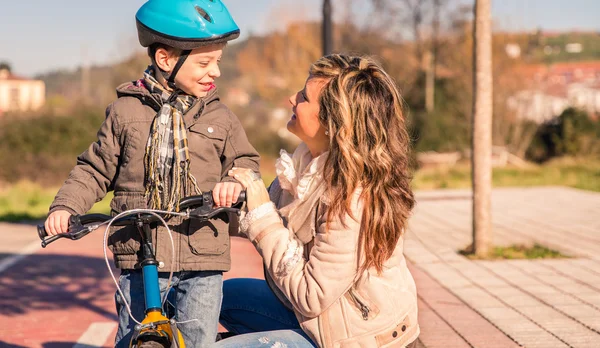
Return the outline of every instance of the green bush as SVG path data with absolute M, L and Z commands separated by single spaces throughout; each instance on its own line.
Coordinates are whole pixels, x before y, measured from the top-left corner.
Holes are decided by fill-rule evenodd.
M 584 111 L 574 108 L 568 108 L 556 119 L 545 124 L 540 127 L 532 144 L 528 150 L 528 157 L 537 161 L 544 161 L 555 157 L 564 156 L 582 156 L 586 157 L 600 155 L 600 121 L 594 120 Z
M 103 110 L 84 107 L 80 107 L 71 112 L 72 116 L 62 116 L 50 114 L 29 118 L 11 118 L 2 120 L 0 125 L 0 180 L 11 183 L 21 180 L 28 180 L 40 182 L 46 184 L 56 184 L 64 180 L 76 162 L 76 157 L 88 147 L 96 138 L 96 133 L 105 117 Z
M 24 181 L 20 181 L 10 187 L 0 188 L 0 221 L 16 222 L 19 221 L 37 221 L 44 220 L 48 212 L 48 209 L 58 191 L 58 187 L 43 186 L 38 184 Z M 109 214 L 110 210 L 109 204 L 113 196 L 113 193 L 108 193 L 104 199 L 94 205 L 90 212 Z

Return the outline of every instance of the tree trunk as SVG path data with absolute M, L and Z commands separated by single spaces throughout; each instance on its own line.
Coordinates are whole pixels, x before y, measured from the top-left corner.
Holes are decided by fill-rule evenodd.
M 487 256 L 491 247 L 492 233 L 491 210 L 491 182 L 492 168 L 491 164 L 492 146 L 492 78 L 491 11 L 491 0 L 475 0 L 474 13 L 474 49 L 473 98 L 472 171 L 473 193 L 473 251 L 478 256 Z
M 323 9 L 322 32 L 322 47 L 323 55 L 330 55 L 333 50 L 333 37 L 332 30 L 333 32 L 332 17 L 332 6 L 330 0 L 323 0 Z
M 434 111 L 434 104 L 435 82 L 435 75 L 433 64 L 434 59 L 431 51 L 426 51 L 424 54 L 423 64 L 423 68 L 425 72 L 425 108 L 428 113 Z

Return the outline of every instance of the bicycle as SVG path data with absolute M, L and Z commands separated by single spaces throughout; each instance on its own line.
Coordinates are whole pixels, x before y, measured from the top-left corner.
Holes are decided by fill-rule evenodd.
M 239 216 L 241 207 L 245 200 L 245 192 L 242 192 L 232 207 L 222 207 L 214 208 L 214 204 L 211 190 L 198 195 L 184 198 L 180 201 L 180 212 L 172 212 L 148 209 L 134 209 L 125 211 L 113 217 L 108 215 L 98 214 L 75 215 L 70 217 L 68 232 L 49 237 L 43 225 L 37 225 L 38 236 L 42 240 L 41 244 L 44 248 L 51 243 L 62 238 L 77 240 L 106 224 L 104 236 L 104 255 L 107 266 L 119 293 L 124 298 L 117 281 L 111 269 L 106 250 L 108 234 L 111 226 L 123 226 L 132 225 L 136 227 L 141 237 L 142 251 L 139 262 L 142 268 L 145 303 L 145 317 L 141 322 L 133 318 L 129 304 L 125 304 L 131 318 L 137 323 L 130 342 L 130 348 L 169 348 L 174 347 L 185 348 L 185 343 L 174 318 L 166 313 L 165 303 L 170 292 L 173 269 L 171 269 L 164 297 L 161 300 L 158 273 L 158 265 L 152 245 L 150 224 L 159 223 L 164 225 L 169 233 L 173 252 L 171 265 L 174 265 L 174 245 L 170 230 L 167 225 L 166 221 L 175 216 L 179 216 L 206 221 L 221 214 L 234 213 Z

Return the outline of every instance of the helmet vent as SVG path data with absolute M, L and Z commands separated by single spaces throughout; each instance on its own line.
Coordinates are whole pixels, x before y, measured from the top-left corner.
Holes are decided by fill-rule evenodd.
M 213 19 L 212 18 L 205 10 L 198 6 L 195 6 L 196 11 L 206 20 L 211 23 L 213 23 Z

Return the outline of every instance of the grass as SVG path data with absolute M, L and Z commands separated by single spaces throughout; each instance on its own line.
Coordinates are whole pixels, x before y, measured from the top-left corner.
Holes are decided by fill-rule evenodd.
M 59 187 L 46 188 L 34 183 L 28 182 L 20 182 L 14 185 L 5 187 L 0 187 L 0 221 L 7 222 L 40 221 L 45 219 L 47 215 L 49 207 L 58 191 Z M 110 202 L 113 196 L 113 192 L 109 192 L 105 198 L 93 206 L 89 213 L 100 213 L 109 214 L 110 210 Z M 272 173 L 268 173 L 262 177 L 266 185 L 269 185 L 276 175 Z
M 528 168 L 495 168 L 493 172 L 493 185 L 497 187 L 510 186 L 517 187 L 540 186 L 566 186 L 593 191 L 600 192 L 600 160 L 566 158 L 557 160 L 541 166 L 532 166 Z M 0 186 L 0 221 L 6 221 L 13 222 L 27 220 L 41 220 L 45 219 L 49 207 L 59 187 L 45 187 L 29 182 L 21 182 L 14 185 L 4 187 Z M 422 169 L 415 174 L 413 185 L 415 189 L 464 188 L 471 188 L 470 169 L 469 164 L 460 164 L 451 168 L 441 169 Z M 262 158 L 262 174 L 264 182 L 268 186 L 275 177 L 274 166 L 275 161 L 271 158 Z M 113 195 L 109 193 L 105 199 L 95 205 L 90 212 L 109 213 L 109 203 Z
M 544 165 L 532 165 L 527 168 L 506 167 L 502 168 L 494 168 L 492 179 L 494 187 L 505 187 L 509 186 L 516 187 L 543 186 L 566 186 L 591 191 L 600 192 L 600 159 L 579 159 L 567 158 L 553 161 Z M 471 188 L 470 165 L 462 163 L 450 168 L 428 168 L 417 171 L 413 183 L 415 189 L 467 188 Z
M 29 182 L 20 182 L 14 185 L 0 188 L 0 221 L 10 222 L 27 221 L 35 221 L 44 220 L 47 215 L 49 207 L 58 191 L 58 187 L 50 188 L 45 187 Z M 109 213 L 110 210 L 109 205 L 113 193 L 109 193 L 103 200 L 95 204 L 90 212 L 101 213 Z
M 488 256 L 483 258 L 475 256 L 469 248 L 459 251 L 460 254 L 465 256 L 470 259 L 475 260 L 496 260 L 519 259 L 535 259 L 558 258 L 567 258 L 569 257 L 555 250 L 550 249 L 536 243 L 532 246 L 517 245 L 513 245 L 505 247 L 494 247 Z

